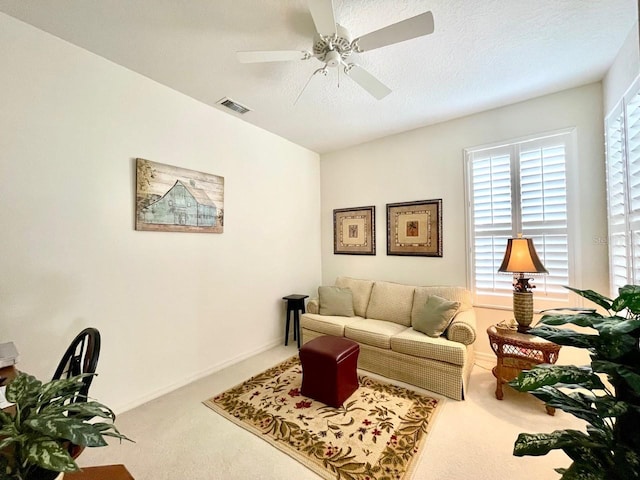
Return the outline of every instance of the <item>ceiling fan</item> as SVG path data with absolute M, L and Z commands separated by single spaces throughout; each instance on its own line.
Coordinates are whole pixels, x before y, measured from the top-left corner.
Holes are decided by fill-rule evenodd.
M 374 76 L 359 65 L 347 61 L 351 53 L 361 53 L 433 33 L 434 29 L 433 13 L 427 12 L 395 23 L 352 40 L 347 29 L 336 23 L 332 0 L 308 0 L 308 4 L 316 29 L 312 51 L 285 50 L 277 51 L 237 51 L 237 58 L 242 63 L 272 62 L 317 59 L 324 64 L 314 72 L 298 97 L 296 103 L 315 74 L 322 74 L 326 76 L 329 68 L 343 68 L 345 73 L 372 96 L 379 100 L 387 96 L 392 91 Z

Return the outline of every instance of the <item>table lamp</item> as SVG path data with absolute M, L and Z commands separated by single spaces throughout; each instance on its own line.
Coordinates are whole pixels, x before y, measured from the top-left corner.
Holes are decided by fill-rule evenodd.
M 508 239 L 507 247 L 503 261 L 497 272 L 510 273 L 514 273 L 513 307 L 515 320 L 518 322 L 518 331 L 523 333 L 529 330 L 533 317 L 533 299 L 532 288 L 536 288 L 528 283 L 532 279 L 525 276 L 532 274 L 543 274 L 548 272 L 540 260 L 538 256 L 531 238 L 523 238 L 522 234 L 518 234 L 518 238 L 512 238 Z

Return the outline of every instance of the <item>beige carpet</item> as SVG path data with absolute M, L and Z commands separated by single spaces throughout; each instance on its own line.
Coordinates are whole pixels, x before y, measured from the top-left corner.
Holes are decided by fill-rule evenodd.
M 302 370 L 298 357 L 295 356 L 202 403 L 221 415 L 263 439 L 326 479 L 362 480 L 409 479 L 438 407 L 438 400 L 405 388 L 363 376 L 359 377 L 359 388 L 337 409 L 301 395 Z
M 235 364 L 118 416 L 117 427 L 137 443 L 112 441 L 110 447 L 86 449 L 78 460 L 81 466 L 123 463 L 137 480 L 320 480 L 320 476 L 256 436 L 213 412 L 200 402 L 216 392 L 221 392 L 298 353 L 294 343 L 288 346 L 278 346 Z M 559 410 L 554 417 L 547 415 L 541 402 L 531 396 L 506 388 L 504 401 L 496 400 L 494 393 L 496 382 L 490 370 L 493 362 L 484 367 L 474 366 L 466 401 L 444 401 L 415 467 L 414 480 L 557 480 L 560 476 L 552 469 L 569 466 L 570 460 L 564 453 L 555 451 L 543 457 L 516 457 L 512 455 L 513 444 L 519 432 L 546 432 L 567 428 L 584 429 L 584 422 Z M 365 375 L 385 381 L 382 377 L 362 371 Z M 429 396 L 441 397 L 421 389 L 415 389 Z

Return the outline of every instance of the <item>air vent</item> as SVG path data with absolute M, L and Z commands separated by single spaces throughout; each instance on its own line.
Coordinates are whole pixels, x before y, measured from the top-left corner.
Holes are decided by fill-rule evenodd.
M 242 105 L 226 97 L 225 97 L 220 100 L 216 103 L 223 106 L 239 114 L 244 114 L 251 111 L 249 108 Z

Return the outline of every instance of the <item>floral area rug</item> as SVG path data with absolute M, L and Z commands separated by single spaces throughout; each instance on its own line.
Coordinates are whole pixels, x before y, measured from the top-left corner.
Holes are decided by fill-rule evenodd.
M 290 359 L 203 403 L 223 416 L 267 441 L 326 479 L 351 480 L 409 480 L 440 401 L 405 388 L 384 383 L 365 376 L 359 376 L 360 388 L 339 408 L 334 408 L 301 395 L 302 368 L 297 356 Z

